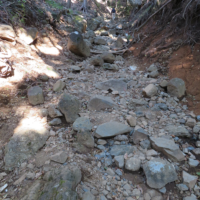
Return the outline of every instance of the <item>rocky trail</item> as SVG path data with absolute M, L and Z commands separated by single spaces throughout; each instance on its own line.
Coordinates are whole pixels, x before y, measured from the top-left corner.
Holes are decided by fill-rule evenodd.
M 157 64 L 148 65 L 147 69 L 142 72 L 133 57 L 129 55 L 129 50 L 127 46 L 127 37 L 122 27 L 126 21 L 122 19 L 113 20 L 96 17 L 92 11 L 85 15 L 74 15 L 79 17 L 75 28 L 65 26 L 74 23 L 73 19 L 67 15 L 62 19 L 62 23 L 54 30 L 49 24 L 39 31 L 35 28 L 25 29 L 18 33 L 18 41 L 21 35 L 22 44 L 15 43 L 16 31 L 11 27 L 0 25 L 0 36 L 1 52 L 12 52 L 11 59 L 4 58 L 0 61 L 1 69 L 11 65 L 14 69 L 14 76 L 0 80 L 2 85 L 0 97 L 1 108 L 0 135 L 0 199 L 5 200 L 119 200 L 194 200 L 200 199 L 200 168 L 199 163 L 200 155 L 200 115 L 196 115 L 187 108 L 186 90 L 185 82 L 179 78 L 170 79 L 159 74 Z M 37 36 L 37 43 L 32 43 Z

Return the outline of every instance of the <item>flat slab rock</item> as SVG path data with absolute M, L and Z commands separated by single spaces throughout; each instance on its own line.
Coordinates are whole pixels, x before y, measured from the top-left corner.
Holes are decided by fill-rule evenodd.
M 112 79 L 114 80 L 104 81 L 106 82 L 101 82 L 96 84 L 95 87 L 99 89 L 104 90 L 112 89 L 116 91 L 126 91 L 127 89 L 127 83 L 122 80 Z
M 178 126 L 170 125 L 165 128 L 167 132 L 168 130 L 169 134 L 174 135 L 180 137 L 189 137 L 191 136 L 189 132 L 185 127 L 181 126 Z
M 174 141 L 169 139 L 162 138 L 158 138 L 150 137 L 150 140 L 152 145 L 154 149 L 163 153 L 171 159 L 171 160 L 176 161 L 181 161 L 185 160 L 185 157 L 181 150 L 179 149 L 178 145 L 176 145 Z
M 130 132 L 132 129 L 132 128 L 124 124 L 116 122 L 109 122 L 102 124 L 98 126 L 95 133 L 95 137 L 100 138 L 106 138 L 111 137 L 122 134 Z
M 124 155 L 125 153 L 129 154 L 132 153 L 137 150 L 137 147 L 136 146 L 126 145 L 115 145 L 111 147 L 110 154 L 113 156 L 117 156 Z
M 166 184 L 174 181 L 177 180 L 177 174 L 175 169 L 173 165 L 166 161 L 159 158 L 156 158 L 156 159 L 149 161 L 143 165 L 143 169 L 147 179 L 147 182 L 148 186 L 152 188 L 159 189 L 165 186 Z

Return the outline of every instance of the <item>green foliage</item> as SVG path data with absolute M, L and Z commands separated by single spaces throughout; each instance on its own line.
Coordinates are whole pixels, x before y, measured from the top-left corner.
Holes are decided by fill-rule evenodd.
M 45 0 L 45 1 L 50 7 L 62 10 L 63 8 L 63 6 L 62 5 L 58 3 L 53 0 Z

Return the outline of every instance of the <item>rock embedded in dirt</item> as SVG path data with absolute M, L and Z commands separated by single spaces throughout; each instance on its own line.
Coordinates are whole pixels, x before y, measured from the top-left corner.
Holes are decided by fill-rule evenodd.
M 73 129 L 76 131 L 86 130 L 90 131 L 92 129 L 92 125 L 89 119 L 89 118 L 84 117 L 81 117 L 77 118 L 73 124 Z
M 3 24 L 0 24 L 0 38 L 6 40 L 11 41 L 9 42 L 14 42 L 16 37 L 15 31 L 14 30 L 11 26 Z
M 156 95 L 158 90 L 156 86 L 153 84 L 149 84 L 148 86 L 143 89 L 143 92 L 144 96 L 149 97 L 149 98 L 155 96 Z
M 127 170 L 134 171 L 138 171 L 140 169 L 141 165 L 141 160 L 140 159 L 135 157 L 130 157 L 132 158 L 128 158 L 125 162 L 125 167 Z
M 159 72 L 157 71 L 152 71 L 149 75 L 149 77 L 154 78 L 158 77 L 159 76 Z
M 11 138 L 5 149 L 5 158 L 4 156 L 5 168 L 7 170 L 12 170 L 19 165 L 17 164 L 20 163 L 28 159 L 33 155 L 41 148 L 42 148 L 49 136 L 49 132 L 47 128 L 46 128 L 41 124 L 37 123 L 33 123 L 29 120 L 24 120 L 15 130 L 14 134 Z
M 116 64 L 104 63 L 102 67 L 107 70 L 109 70 L 118 71 L 119 69 L 119 68 Z
M 60 125 L 62 122 L 60 118 L 55 118 L 49 122 L 49 125 L 52 126 Z
M 148 139 L 148 137 L 149 137 L 147 132 L 142 128 L 136 127 L 132 136 L 131 137 L 134 144 L 139 144 L 140 142 L 140 141 Z
M 181 150 L 180 150 L 178 145 L 175 144 L 173 140 L 162 138 L 160 138 L 150 137 L 150 139 L 152 146 L 154 149 L 163 153 L 172 160 L 176 162 L 176 161 L 181 162 L 179 161 L 184 161 L 185 159 L 185 157 Z
M 135 127 L 136 125 L 136 118 L 130 115 L 129 114 L 126 118 L 128 123 L 131 127 Z
M 164 80 L 160 83 L 160 87 L 165 88 L 167 88 L 168 82 L 169 81 Z
M 27 93 L 28 97 L 29 103 L 33 105 L 36 105 L 44 103 L 44 99 L 43 92 L 42 88 L 41 88 L 38 86 L 33 86 L 35 87 L 31 87 L 28 91 L 28 95 Z
M 58 106 L 59 110 L 65 115 L 65 118 L 68 123 L 72 123 L 79 117 L 78 115 L 80 107 L 80 103 L 78 99 L 76 97 L 69 95 L 65 93 L 61 96 L 61 97 L 59 101 Z
M 87 25 L 88 29 L 93 30 L 91 31 L 95 31 L 100 25 L 101 21 L 95 18 L 91 18 L 87 20 Z
M 198 179 L 198 176 L 195 176 L 188 173 L 184 171 L 182 173 L 183 181 L 184 185 L 185 184 L 191 189 L 194 187 Z
M 124 166 L 124 156 L 122 155 L 118 156 L 115 156 L 114 159 L 115 164 L 120 168 L 123 168 Z
M 82 35 L 79 32 L 75 31 L 76 32 L 72 32 L 69 36 L 68 42 L 67 44 L 67 48 L 73 53 L 79 56 L 87 57 L 90 56 L 90 49 L 86 44 L 83 39 Z
M 129 133 L 132 129 L 128 126 L 124 124 L 116 122 L 112 121 L 114 122 L 109 122 L 102 124 L 98 126 L 95 132 L 95 137 L 100 138 L 106 138 L 111 137 L 122 134 L 127 133 Z
M 97 111 L 104 110 L 109 108 L 113 108 L 117 106 L 112 100 L 110 97 L 106 97 L 101 95 L 99 95 L 94 97 L 89 101 L 88 105 L 88 109 L 91 110 L 95 110 Z
M 65 85 L 65 84 L 62 80 L 58 80 L 53 86 L 53 91 L 58 92 L 62 91 L 64 89 Z
M 130 99 L 129 103 L 128 104 L 128 108 L 131 110 L 135 111 L 136 109 L 136 108 L 140 107 L 142 109 L 146 109 L 148 104 L 145 100 L 141 99 Z
M 178 78 L 175 78 L 171 79 L 168 83 L 167 88 L 167 92 L 172 96 L 174 96 L 178 98 L 182 98 L 185 94 L 186 90 L 185 83 L 182 79 Z
M 129 154 L 134 152 L 138 149 L 137 148 L 136 146 L 126 145 L 116 145 L 112 146 L 110 150 L 110 154 L 113 156 L 117 156 L 124 155 L 125 153 Z
M 33 43 L 33 41 L 37 38 L 38 34 L 38 29 L 34 27 L 30 27 L 25 29 L 24 28 L 20 28 L 17 30 L 17 34 L 20 39 L 21 40 L 25 42 L 25 43 L 29 45 L 29 44 Z
M 172 135 L 180 137 L 189 137 L 191 136 L 188 130 L 184 127 L 182 126 L 178 126 L 170 125 L 165 128 L 166 130 L 167 131 L 168 131 L 170 135 Z
M 146 70 L 149 72 L 158 71 L 158 69 L 156 65 L 157 64 L 152 63 L 154 64 L 151 64 L 149 68 Z
M 88 191 L 84 193 L 82 197 L 82 200 L 95 200 L 95 196 L 90 192 Z
M 100 56 L 96 56 L 92 58 L 91 57 L 90 63 L 91 65 L 98 66 L 103 66 L 104 61 Z
M 94 44 L 101 45 L 106 45 L 107 44 L 106 40 L 105 40 L 101 37 L 97 37 L 95 38 L 94 39 Z
M 193 128 L 196 124 L 196 120 L 192 118 L 189 118 L 186 122 L 186 124 L 185 125 L 190 127 Z
M 115 56 L 111 53 L 103 53 L 101 56 L 104 61 L 105 62 L 113 64 L 115 60 Z
M 64 163 L 65 163 L 68 157 L 68 156 L 67 152 L 61 151 L 59 152 L 58 152 L 50 157 L 51 160 L 55 162 L 63 164 Z
M 49 105 L 48 109 L 48 113 L 51 118 L 54 118 L 63 116 L 61 112 L 57 109 L 56 109 L 54 105 Z
M 190 189 L 184 184 L 178 184 L 175 186 L 177 186 L 179 190 L 184 191 L 186 191 Z
M 149 187 L 157 189 L 159 189 L 165 186 L 166 184 L 174 181 L 177 180 L 177 174 L 173 165 L 166 161 L 159 158 L 157 158 L 147 162 L 143 165 L 143 169 L 147 179 L 147 183 Z
M 107 90 L 111 89 L 117 91 L 126 91 L 127 89 L 127 83 L 122 80 L 118 79 L 112 79 L 114 80 L 109 80 L 104 82 L 100 82 L 95 85 L 96 88 L 103 90 Z

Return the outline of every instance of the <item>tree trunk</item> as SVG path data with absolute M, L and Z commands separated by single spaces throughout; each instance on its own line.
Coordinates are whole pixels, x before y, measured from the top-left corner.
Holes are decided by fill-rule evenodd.
M 71 0 L 68 0 L 67 3 L 67 8 L 71 8 Z
M 81 6 L 81 10 L 84 10 L 82 11 L 87 12 L 87 0 L 84 0 L 83 3 L 82 8 Z

